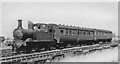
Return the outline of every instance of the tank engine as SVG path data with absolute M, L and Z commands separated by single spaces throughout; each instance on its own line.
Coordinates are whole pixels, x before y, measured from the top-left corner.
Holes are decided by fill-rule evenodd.
M 48 26 L 46 24 L 42 24 L 36 23 L 38 24 L 33 24 L 33 23 L 29 21 L 28 25 L 28 29 L 23 29 L 22 26 L 22 20 L 18 20 L 18 26 L 15 30 L 14 28 L 13 35 L 15 42 L 15 47 L 16 45 L 15 49 L 16 47 L 18 51 L 23 50 L 27 51 L 28 53 L 28 51 L 31 52 L 31 50 L 40 50 L 42 48 L 48 49 L 50 45 L 51 46 L 52 45 L 54 40 L 52 38 L 52 32 L 51 34 L 48 30 Z
M 15 41 L 15 45 L 18 51 L 22 51 L 20 50 L 27 52 L 25 51 L 30 52 L 32 52 L 32 50 L 38 51 L 51 49 L 52 48 L 58 48 L 63 47 L 63 48 L 68 46 L 69 45 L 75 46 L 78 45 L 90 45 L 95 44 L 101 42 L 110 42 L 112 39 L 112 32 L 108 30 L 97 29 L 87 28 L 77 27 L 73 26 L 69 26 L 53 24 L 49 24 L 39 23 L 33 24 L 33 23 L 29 21 L 28 25 L 28 29 L 26 29 L 22 28 L 22 20 L 18 20 L 18 26 L 13 32 L 13 36 Z

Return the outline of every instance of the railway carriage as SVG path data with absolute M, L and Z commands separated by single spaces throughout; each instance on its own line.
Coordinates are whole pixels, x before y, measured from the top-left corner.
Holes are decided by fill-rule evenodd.
M 28 49 L 26 50 L 28 51 L 29 49 L 29 51 L 33 50 L 40 51 L 42 49 L 48 50 L 49 49 L 53 47 L 54 48 L 67 47 L 69 45 L 75 46 L 80 45 L 80 46 L 83 45 L 90 45 L 98 43 L 101 41 L 102 42 L 108 42 L 106 41 L 110 42 L 112 39 L 112 32 L 107 30 L 98 29 L 88 28 L 78 27 L 65 25 L 49 24 L 39 23 L 33 24 L 33 23 L 29 21 L 28 25 L 28 29 L 23 29 L 22 26 L 22 20 L 18 20 L 18 27 L 13 31 L 13 35 L 15 40 L 15 45 L 18 46 L 19 51 L 22 50 Z

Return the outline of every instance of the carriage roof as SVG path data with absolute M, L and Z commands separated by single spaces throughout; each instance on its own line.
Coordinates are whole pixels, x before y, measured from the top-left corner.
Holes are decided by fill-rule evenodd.
M 112 33 L 112 31 L 100 29 L 91 28 L 81 27 L 72 26 L 64 25 L 58 24 L 60 25 L 54 24 L 49 24 L 41 23 L 37 23 L 33 25 L 36 25 L 34 26 L 41 25 L 47 25 L 56 26 L 62 29 L 66 29 L 79 30 L 92 31 L 107 32 Z
M 90 28 L 80 27 L 72 26 L 64 25 L 58 24 L 60 25 L 55 24 L 51 24 L 57 26 L 60 28 L 61 28 L 65 29 L 63 28 L 67 29 L 80 30 L 93 31 L 107 32 L 112 33 L 112 31 L 100 29 Z

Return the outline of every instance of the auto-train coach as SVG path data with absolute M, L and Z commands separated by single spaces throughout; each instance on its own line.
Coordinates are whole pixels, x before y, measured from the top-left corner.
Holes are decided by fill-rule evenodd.
M 15 30 L 14 28 L 13 35 L 17 51 L 32 52 L 33 50 L 36 51 L 46 50 L 53 49 L 64 48 L 68 46 L 76 46 L 80 45 L 78 46 L 87 45 L 98 44 L 100 42 L 104 42 L 102 43 L 109 42 L 112 40 L 112 35 L 113 37 L 112 31 L 100 29 L 87 28 L 79 27 L 64 25 L 51 24 L 37 23 L 33 24 L 33 23 L 29 21 L 28 24 L 28 29 L 24 29 L 22 26 L 22 21 L 20 18 L 18 21 L 18 26 Z

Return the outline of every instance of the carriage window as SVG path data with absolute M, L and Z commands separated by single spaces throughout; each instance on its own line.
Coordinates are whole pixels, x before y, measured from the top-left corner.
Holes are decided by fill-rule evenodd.
M 83 34 L 85 35 L 86 33 L 84 30 Z
M 94 32 L 91 33 L 94 35 Z
M 98 35 L 100 35 L 100 32 L 98 32 Z
M 80 34 L 83 35 L 83 31 L 80 31 Z
M 92 32 L 90 30 L 89 35 L 92 35 Z
M 73 31 L 72 29 L 72 35 L 76 34 L 75 33 L 74 29 Z
M 93 35 L 93 31 L 89 33 L 91 34 L 89 35 Z
M 68 35 L 68 30 L 66 30 L 66 34 Z
M 60 33 L 63 34 L 65 32 L 62 30 L 60 30 Z
M 87 33 L 89 36 L 91 32 L 89 31 L 87 31 Z
M 52 33 L 52 29 L 48 29 L 50 30 L 48 31 Z
M 69 34 L 73 35 L 77 34 L 77 31 L 76 30 L 72 30 L 68 32 L 70 33 Z
M 99 35 L 99 32 L 97 32 L 97 35 Z
M 96 31 L 96 35 L 99 35 L 98 31 L 97 33 Z
M 72 35 L 74 35 L 74 31 L 72 29 Z
M 80 31 L 81 35 L 83 35 L 83 31 Z
M 104 35 L 104 32 L 102 32 L 102 35 Z
M 93 32 L 91 31 L 90 30 L 89 35 L 93 35 Z
M 79 31 L 79 34 L 82 35 L 83 35 L 83 31 Z
M 100 35 L 100 32 L 98 32 L 98 35 Z
M 89 35 L 89 32 L 87 31 L 84 33 L 87 35 Z
M 79 33 L 80 34 L 81 34 L 80 30 Z
M 101 35 L 103 35 L 101 31 L 100 34 Z
M 69 34 L 72 34 L 72 32 L 73 31 L 69 30 Z
M 85 35 L 88 35 L 90 33 L 86 31 L 85 30 Z
M 75 35 L 79 33 L 78 32 L 76 29 L 74 32 Z

